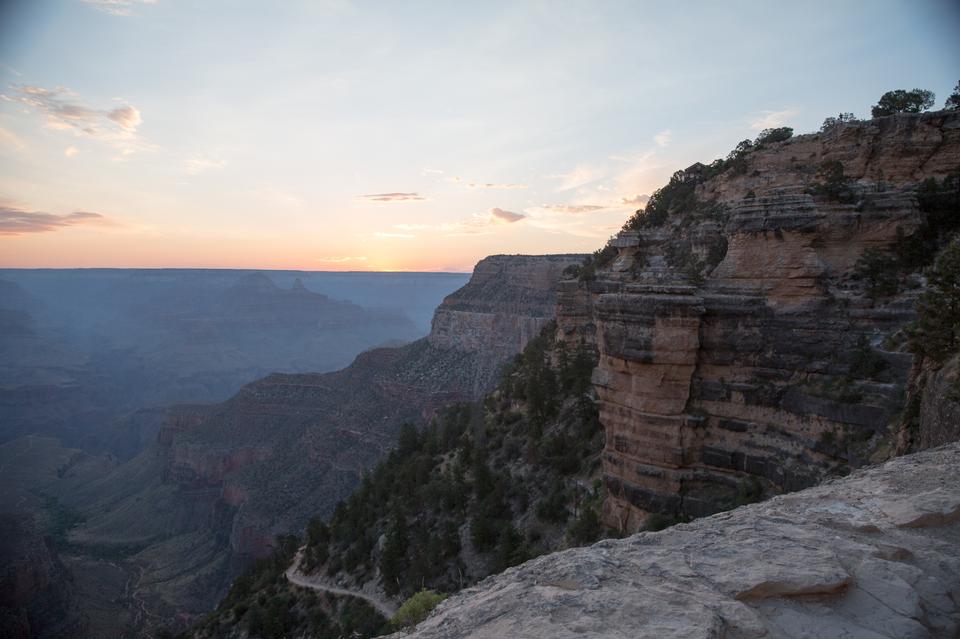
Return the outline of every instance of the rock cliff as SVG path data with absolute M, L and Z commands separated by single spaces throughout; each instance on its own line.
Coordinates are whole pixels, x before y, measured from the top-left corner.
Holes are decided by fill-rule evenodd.
M 376 349 L 363 353 L 345 370 L 322 374 L 274 374 L 244 387 L 236 396 L 219 405 L 172 408 L 155 445 L 108 476 L 90 484 L 64 488 L 63 500 L 87 514 L 87 522 L 72 533 L 71 541 L 79 546 L 120 549 L 144 572 L 140 594 L 154 613 L 171 615 L 175 612 L 199 613 L 211 609 L 241 566 L 270 552 L 277 534 L 300 530 L 312 515 L 325 515 L 356 486 L 362 473 L 393 445 L 401 422 L 425 417 L 449 402 L 477 400 L 492 388 L 498 369 L 552 316 L 555 305 L 554 290 L 562 269 L 583 259 L 575 256 L 495 256 L 481 261 L 469 283 L 439 307 L 430 336 L 401 347 Z M 450 333 L 456 327 L 464 328 L 463 334 Z
M 628 533 L 639 529 L 652 511 L 681 518 L 707 515 L 759 497 L 813 485 L 822 478 L 889 455 L 901 415 L 914 357 L 903 347 L 902 330 L 915 316 L 915 300 L 924 283 L 917 271 L 901 275 L 892 291 L 881 288 L 883 253 L 922 235 L 938 240 L 917 190 L 925 179 L 942 180 L 960 168 L 960 113 L 940 112 L 840 124 L 819 133 L 768 144 L 711 167 L 698 164 L 676 174 L 664 194 L 685 198 L 664 222 L 639 217 L 604 250 L 610 259 L 587 277 L 563 282 L 559 288 L 558 331 L 566 338 L 595 340 L 601 357 L 594 375 L 606 437 L 604 471 L 608 494 L 605 522 Z
M 960 627 L 960 492 L 960 445 L 954 444 L 855 472 L 847 478 L 654 533 L 644 533 L 538 558 L 452 596 L 412 632 L 392 636 L 416 639 L 538 637 L 554 639 L 601 637 L 665 638 L 856 637 L 890 638 L 955 637 Z
M 66 639 L 85 636 L 88 623 L 79 605 L 72 576 L 60 561 L 51 539 L 42 536 L 28 517 L 3 513 L 0 516 L 0 634 L 11 639 Z
M 478 355 L 476 382 L 473 391 L 477 398 L 494 386 L 502 363 L 523 349 L 524 345 L 538 334 L 546 323 L 553 320 L 556 312 L 556 287 L 562 269 L 583 259 L 581 255 L 518 256 L 498 255 L 486 258 L 477 264 L 469 284 L 448 296 L 435 313 L 428 342 L 435 347 L 464 350 Z

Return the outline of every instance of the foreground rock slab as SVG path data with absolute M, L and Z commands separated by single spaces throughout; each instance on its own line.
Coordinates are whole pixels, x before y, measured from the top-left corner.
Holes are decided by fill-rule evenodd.
M 559 639 L 571 637 L 652 638 L 894 638 L 957 637 L 960 630 L 960 443 L 900 458 L 812 488 L 653 533 L 645 533 L 541 557 L 486 580 L 443 601 L 431 617 L 406 636 L 424 639 L 521 637 Z

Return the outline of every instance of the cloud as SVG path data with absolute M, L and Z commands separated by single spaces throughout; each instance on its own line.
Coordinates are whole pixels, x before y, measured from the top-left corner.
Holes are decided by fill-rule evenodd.
M 784 125 L 800 111 L 792 108 L 778 111 L 761 111 L 759 115 L 750 124 L 750 128 L 754 130 L 760 130 L 779 127 Z
M 73 157 L 77 155 L 79 151 L 76 147 L 72 146 L 68 146 L 64 151 L 64 155 L 67 157 Z
M 126 106 L 117 108 L 112 110 L 107 113 L 107 118 L 118 124 L 122 128 L 129 131 L 135 131 L 138 126 L 142 123 L 141 115 L 138 109 L 132 106 Z
M 392 192 L 390 193 L 368 194 L 366 195 L 356 196 L 356 199 L 377 202 L 390 202 L 413 201 L 422 201 L 428 198 L 421 196 L 417 193 L 413 192 Z
M 514 223 L 524 219 L 527 215 L 498 208 L 491 208 L 489 211 L 490 221 L 496 223 Z
M 425 168 L 421 170 L 421 176 L 440 175 L 444 174 L 443 170 L 429 168 Z
M 375 232 L 374 235 L 381 238 L 389 238 L 408 239 L 416 237 L 415 235 L 406 233 L 380 232 Z
M 639 194 L 629 198 L 625 197 L 621 197 L 621 203 L 626 206 L 632 206 L 641 207 L 646 205 L 651 196 Z
M 530 185 L 518 183 L 479 183 L 472 182 L 468 183 L 468 188 L 493 189 L 528 189 Z
M 99 10 L 108 14 L 118 16 L 128 16 L 133 15 L 133 7 L 138 4 L 154 4 L 157 0 L 80 0 L 83 2 L 90 5 Z
M 557 190 L 563 191 L 571 190 L 598 180 L 602 177 L 602 173 L 595 167 L 581 164 L 577 166 L 568 173 L 548 176 L 548 177 L 560 179 L 561 183 Z
M 60 215 L 36 211 L 28 211 L 12 206 L 0 205 L 0 235 L 16 235 L 56 231 L 66 227 L 93 224 L 112 224 L 107 218 L 97 213 L 81 211 Z
M 669 129 L 660 132 L 654 135 L 653 139 L 657 146 L 662 148 L 667 146 L 670 142 L 672 137 L 672 133 Z
M 331 263 L 345 263 L 355 261 L 367 261 L 368 258 L 365 256 L 331 256 L 319 258 L 316 260 L 320 262 Z
M 195 154 L 187 158 L 184 162 L 184 170 L 191 175 L 197 175 L 211 169 L 219 169 L 226 166 L 226 162 L 221 159 L 199 154 Z
M 24 144 L 20 139 L 20 138 L 10 131 L 0 126 L 0 147 L 7 148 L 17 151 L 19 151 L 25 148 Z
M 422 230 L 433 228 L 433 226 L 428 224 L 417 224 L 403 223 L 393 225 L 393 229 L 394 228 L 405 231 Z
M 83 104 L 77 95 L 64 87 L 56 87 L 52 89 L 30 85 L 13 86 L 13 94 L 0 94 L 0 99 L 22 104 L 45 117 L 45 125 L 48 129 L 60 131 L 71 131 L 77 135 L 84 135 L 101 140 L 120 150 L 122 154 L 127 155 L 137 150 L 151 148 L 139 139 L 136 131 L 143 121 L 140 111 L 135 107 L 127 105 L 111 109 L 96 109 Z
M 575 214 L 581 214 L 608 208 L 607 206 L 601 205 L 586 204 L 582 205 L 545 205 L 536 208 L 560 213 Z

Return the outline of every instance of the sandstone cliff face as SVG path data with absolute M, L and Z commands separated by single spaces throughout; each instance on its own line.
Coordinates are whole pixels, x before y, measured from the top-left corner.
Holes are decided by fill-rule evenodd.
M 392 636 L 420 639 L 527 637 L 556 639 L 601 637 L 668 638 L 854 637 L 899 638 L 955 637 L 960 629 L 960 496 L 960 445 L 954 444 L 856 472 L 847 478 L 654 533 L 646 533 L 540 557 L 452 596 L 412 632 Z
M 563 269 L 582 260 L 583 255 L 518 256 L 496 255 L 485 258 L 477 264 L 469 284 L 447 297 L 434 315 L 429 341 L 431 345 L 442 348 L 454 348 L 479 354 L 478 373 L 474 391 L 478 397 L 493 386 L 500 367 L 505 360 L 522 350 L 528 341 L 537 335 L 545 324 L 553 320 L 556 312 L 556 286 Z M 499 336 L 492 342 L 491 336 Z
M 72 534 L 75 543 L 137 550 L 130 559 L 145 570 L 140 593 L 152 611 L 164 614 L 205 612 L 218 600 L 233 577 L 249 560 L 270 553 L 276 535 L 301 529 L 313 515 L 327 516 L 339 500 L 350 494 L 364 472 L 392 447 L 401 422 L 426 418 L 447 403 L 479 399 L 492 388 L 498 369 L 528 341 L 555 307 L 554 289 L 562 269 L 583 259 L 576 256 L 498 256 L 482 261 L 470 282 L 438 308 L 432 335 L 402 347 L 375 349 L 361 354 L 348 368 L 329 374 L 274 374 L 246 386 L 230 400 L 218 405 L 174 408 L 159 434 L 157 444 L 95 484 L 68 490 L 63 499 L 87 513 L 88 521 Z M 470 329 L 461 338 L 451 333 L 462 326 Z
M 853 268 L 866 249 L 888 247 L 901 234 L 910 235 L 922 221 L 914 191 L 921 179 L 943 177 L 960 167 L 960 113 L 943 112 L 891 117 L 836 126 L 823 133 L 802 136 L 750 152 L 741 171 L 728 171 L 697 184 L 696 200 L 710 205 L 682 212 L 664 226 L 623 233 L 611 242 L 618 256 L 590 282 L 560 284 L 557 330 L 569 340 L 587 335 L 598 345 L 601 359 L 594 378 L 607 437 L 604 464 L 607 492 L 606 523 L 625 531 L 637 531 L 651 511 L 681 516 L 702 516 L 760 496 L 810 486 L 823 477 L 883 456 L 902 408 L 913 356 L 883 341 L 914 318 L 915 289 L 878 301 L 871 300 Z M 849 197 L 830 197 L 817 190 L 823 163 L 841 164 Z M 695 164 L 684 176 L 693 180 L 706 168 Z

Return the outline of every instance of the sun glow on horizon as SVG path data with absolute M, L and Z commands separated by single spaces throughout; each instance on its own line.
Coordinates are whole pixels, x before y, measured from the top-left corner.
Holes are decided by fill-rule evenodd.
M 358 3 L 285 3 L 266 12 L 252 0 L 213 0 L 188 6 L 171 0 L 114 4 L 110 12 L 82 0 L 12 1 L 0 21 L 0 267 L 260 268 L 341 271 L 470 271 L 477 260 L 494 253 L 587 253 L 599 248 L 676 169 L 720 157 L 762 127 L 788 125 L 800 132 L 817 130 L 824 116 L 844 111 L 865 115 L 880 93 L 899 86 L 932 88 L 940 102 L 956 81 L 958 10 L 944 3 L 925 5 L 879 0 L 870 12 L 818 0 L 817 9 L 749 0 L 740 12 L 703 0 L 679 9 L 654 2 L 583 5 L 512 3 L 365 6 Z

